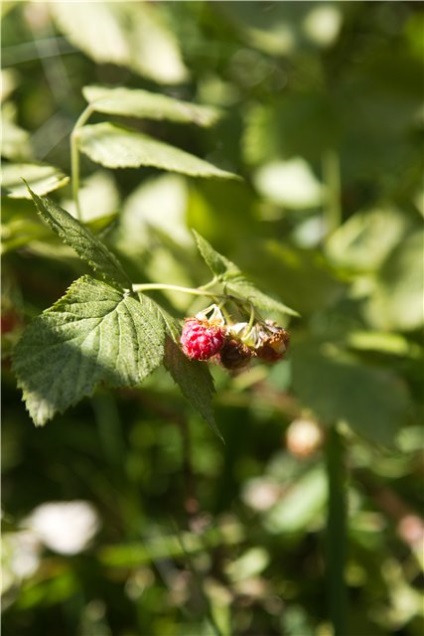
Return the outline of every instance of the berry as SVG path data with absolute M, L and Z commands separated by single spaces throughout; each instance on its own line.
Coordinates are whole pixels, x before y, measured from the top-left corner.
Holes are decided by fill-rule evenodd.
M 261 326 L 258 336 L 258 343 L 256 347 L 256 355 L 261 359 L 268 362 L 275 362 L 283 358 L 288 348 L 290 338 L 288 332 L 271 321 L 266 321 Z
M 195 318 L 190 318 L 185 321 L 180 340 L 184 354 L 191 359 L 200 360 L 205 361 L 220 352 L 225 340 L 225 332 L 221 327 L 211 324 L 206 320 L 199 320 Z
M 232 338 L 227 338 L 220 351 L 219 358 L 221 363 L 226 369 L 233 370 L 241 369 L 247 365 L 255 354 L 252 349 L 240 341 Z

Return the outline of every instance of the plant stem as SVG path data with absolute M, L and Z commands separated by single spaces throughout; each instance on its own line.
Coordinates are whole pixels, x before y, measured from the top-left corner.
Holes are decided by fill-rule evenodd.
M 339 227 L 342 219 L 341 202 L 341 184 L 339 159 L 336 151 L 332 149 L 328 149 L 323 156 L 323 173 L 324 179 L 327 189 L 325 212 L 327 218 L 328 230 L 329 234 Z
M 71 167 L 72 187 L 72 194 L 74 203 L 76 207 L 77 216 L 78 220 L 82 221 L 82 213 L 79 200 L 80 174 L 80 167 L 78 143 L 78 131 L 87 121 L 93 112 L 91 105 L 88 105 L 78 119 L 71 133 L 70 138 Z
M 222 295 L 211 292 L 206 291 L 205 288 L 191 288 L 175 285 L 170 284 L 154 283 L 148 283 L 144 284 L 133 284 L 133 292 L 141 292 L 151 290 L 168 290 L 179 291 L 185 293 L 194 295 L 205 296 L 215 298 L 223 297 Z
M 345 498 L 346 484 L 346 477 L 344 461 L 344 450 L 341 438 L 336 425 L 330 427 L 326 445 L 326 463 L 328 483 L 328 508 L 326 542 L 326 550 L 328 605 L 330 618 L 333 628 L 333 636 L 347 636 L 347 598 L 344 574 L 347 547 L 346 524 L 346 502 Z

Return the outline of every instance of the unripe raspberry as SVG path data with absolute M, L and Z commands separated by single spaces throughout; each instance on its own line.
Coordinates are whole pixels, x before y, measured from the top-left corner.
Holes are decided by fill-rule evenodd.
M 232 338 L 227 338 L 220 351 L 219 358 L 221 363 L 226 369 L 233 370 L 241 369 L 248 365 L 251 359 L 254 354 L 253 349 L 242 343 L 242 342 Z
M 225 331 L 220 327 L 213 325 L 204 320 L 199 320 L 195 318 L 190 318 L 185 321 L 180 340 L 184 354 L 191 359 L 200 360 L 207 360 L 218 353 L 224 344 L 225 338 Z

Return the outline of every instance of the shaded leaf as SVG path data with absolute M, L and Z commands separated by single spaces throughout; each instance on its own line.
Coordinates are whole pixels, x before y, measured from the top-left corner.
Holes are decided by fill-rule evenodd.
M 228 259 L 219 253 L 199 234 L 194 229 L 193 231 L 199 251 L 205 262 L 211 270 L 214 275 L 220 278 L 227 277 L 231 275 L 241 275 L 241 272 L 237 266 Z
M 373 324 L 382 329 L 407 330 L 418 329 L 423 325 L 424 319 L 423 294 L 424 279 L 423 260 L 424 233 L 421 229 L 411 233 L 391 252 L 381 268 L 372 293 L 366 307 L 366 313 Z
M 148 166 L 198 177 L 239 178 L 235 174 L 224 171 L 193 155 L 143 134 L 109 123 L 103 123 L 84 127 L 78 130 L 78 143 L 80 150 L 96 162 L 110 168 L 134 168 L 142 166 Z
M 27 200 L 8 198 L 2 199 L 1 220 L 1 253 L 4 254 L 19 248 L 35 240 L 53 237 L 49 230 L 34 213 L 33 201 Z
M 260 291 L 251 283 L 242 276 L 235 279 L 226 284 L 226 290 L 230 293 L 248 300 L 258 309 L 266 312 L 277 313 L 283 315 L 299 316 L 299 313 L 283 303 Z
M 393 208 L 384 207 L 355 213 L 329 236 L 326 247 L 328 255 L 337 265 L 364 272 L 373 271 L 381 265 L 398 242 L 400 236 L 404 235 L 410 224 L 408 217 L 401 211 Z
M 157 315 L 160 315 L 164 323 L 167 334 L 165 341 L 165 353 L 163 362 L 165 367 L 179 387 L 182 393 L 192 406 L 211 427 L 218 436 L 223 439 L 216 424 L 212 402 L 213 396 L 215 392 L 213 379 L 208 366 L 204 363 L 194 360 L 189 360 L 182 352 L 178 344 L 181 332 L 180 322 L 174 318 L 168 312 L 156 304 Z
M 358 434 L 378 443 L 389 444 L 393 443 L 396 432 L 404 421 L 409 403 L 409 397 L 405 386 L 397 375 L 386 369 L 364 365 L 349 357 L 330 355 L 311 345 L 292 348 L 293 388 L 303 406 L 312 410 L 324 423 L 331 424 L 338 421 L 344 421 Z
M 131 283 L 118 260 L 99 239 L 94 236 L 91 231 L 50 199 L 39 197 L 30 190 L 32 198 L 41 217 L 58 235 L 64 242 L 75 250 L 81 258 L 90 264 L 104 280 L 120 287 L 131 287 Z
M 251 239 L 246 245 L 242 245 L 237 254 L 238 259 L 243 270 L 261 290 L 263 286 L 278 298 L 283 297 L 289 306 L 296 307 L 301 314 L 315 312 L 325 307 L 331 306 L 340 299 L 345 289 L 345 285 L 339 273 L 323 258 L 322 251 L 318 249 L 306 249 L 288 245 L 276 240 Z
M 27 188 L 23 181 L 24 179 L 37 195 L 43 195 L 64 186 L 69 182 L 69 178 L 59 170 L 53 166 L 38 164 L 20 163 L 22 164 L 4 164 L 2 167 L 2 194 L 12 198 L 31 198 Z
M 309 162 L 314 163 L 322 160 L 323 153 L 337 143 L 339 114 L 327 94 L 315 91 L 287 94 L 283 98 L 277 97 L 269 104 L 251 105 L 246 116 L 246 124 L 242 140 L 242 146 L 245 159 L 251 165 L 267 164 L 284 159 L 290 159 L 294 157 L 300 157 Z M 312 183 L 314 193 L 317 184 L 313 178 Z M 309 185 L 311 175 L 308 175 L 306 184 Z M 281 169 L 284 164 L 275 164 Z M 275 180 L 272 184 L 277 187 Z
M 214 388 L 213 380 L 208 367 L 206 364 L 198 361 L 190 361 L 183 353 L 178 346 L 172 339 L 168 337 L 165 342 L 165 348 L 164 365 L 171 375 L 183 394 L 194 408 L 195 408 L 221 439 L 223 439 L 216 425 L 212 403 Z
M 206 263 L 217 278 L 225 283 L 225 288 L 226 292 L 251 302 L 257 309 L 282 314 L 287 314 L 295 316 L 299 315 L 296 311 L 260 291 L 250 282 L 245 278 L 239 268 L 228 259 L 219 253 L 202 237 L 197 232 L 193 231 L 195 236 L 198 247 L 201 254 Z
M 180 123 L 194 123 L 200 126 L 209 126 L 215 123 L 219 117 L 219 111 L 215 108 L 189 103 L 163 95 L 139 89 L 115 88 L 109 88 L 98 86 L 85 86 L 83 90 L 83 95 L 95 111 L 110 114 L 159 120 L 168 120 Z
M 103 381 L 113 386 L 136 386 L 161 363 L 163 355 L 163 325 L 152 310 L 152 301 L 145 296 L 138 300 L 88 276 L 84 276 L 73 283 L 64 297 L 32 321 L 25 331 L 14 352 L 13 366 L 28 410 L 36 425 L 42 425 L 56 414 L 75 404 L 85 396 L 90 395 L 98 384 Z

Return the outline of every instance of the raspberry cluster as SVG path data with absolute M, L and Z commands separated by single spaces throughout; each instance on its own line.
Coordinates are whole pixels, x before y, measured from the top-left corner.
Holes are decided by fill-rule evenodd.
M 228 324 L 217 307 L 213 306 L 212 311 L 209 309 L 185 320 L 180 340 L 181 346 L 184 353 L 189 359 L 204 361 L 214 359 L 228 369 L 242 369 L 254 358 L 258 358 L 267 362 L 275 362 L 282 359 L 287 350 L 289 342 L 289 335 L 287 331 L 272 321 L 259 321 L 252 325 L 246 322 Z

